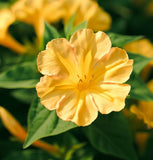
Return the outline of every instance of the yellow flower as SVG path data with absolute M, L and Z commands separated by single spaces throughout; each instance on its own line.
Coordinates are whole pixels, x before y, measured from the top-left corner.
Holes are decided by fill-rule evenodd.
M 63 17 L 67 11 L 65 9 L 63 6 L 64 1 L 62 0 L 49 0 L 48 3 L 47 5 L 47 3 L 45 4 L 43 9 L 42 10 L 44 17 L 47 22 L 52 23 L 56 22 L 63 18 Z
M 152 1 L 147 5 L 146 9 L 148 14 L 152 16 L 153 16 L 153 2 Z
M 153 56 L 153 44 L 147 39 L 142 39 L 140 40 L 139 40 L 129 43 L 125 46 L 124 45 L 124 49 L 133 53 L 140 54 L 147 57 L 152 58 Z
M 134 105 L 131 106 L 130 111 L 135 114 L 137 114 L 135 115 L 139 118 L 137 119 L 142 119 L 146 125 L 147 124 L 149 127 L 153 128 L 153 102 L 141 101 L 139 101 L 138 106 Z M 152 80 L 148 83 L 148 87 L 153 93 L 153 80 Z
M 150 136 L 151 135 L 147 132 L 136 132 L 135 135 L 135 140 L 140 153 L 143 154 L 146 148 L 148 140 Z
M 74 33 L 69 42 L 64 38 L 55 39 L 49 42 L 45 51 L 40 52 L 38 56 L 37 62 L 39 71 L 44 75 L 36 86 L 37 93 L 41 100 L 41 102 L 47 109 L 52 110 L 56 110 L 58 116 L 62 119 L 66 121 L 71 121 L 75 123 L 80 126 L 86 126 L 92 123 L 97 117 L 98 111 L 103 114 L 107 114 L 113 111 L 119 111 L 124 108 L 125 104 L 125 99 L 128 94 L 130 90 L 130 85 L 126 84 L 121 84 L 129 79 L 132 69 L 133 60 L 129 60 L 126 51 L 116 47 L 111 48 L 111 42 L 108 36 L 103 32 L 97 32 L 95 35 L 92 30 L 88 29 L 83 29 Z
M 23 142 L 25 141 L 27 134 L 27 132 L 25 130 L 15 118 L 4 108 L 0 106 L 0 118 L 2 121 L 4 125 L 9 132 L 19 140 Z M 58 149 L 57 147 L 44 142 L 39 140 L 36 141 L 32 144 L 37 147 L 45 150 L 51 153 L 56 154 L 58 153 Z
M 19 53 L 23 53 L 25 52 L 25 48 L 19 43 L 8 33 L 8 29 L 11 24 L 15 21 L 15 18 L 13 14 L 10 10 L 6 9 L 2 9 L 1 11 L 0 9 L 0 45 L 2 45 L 15 51 Z
M 142 55 L 143 56 L 145 56 L 149 58 L 153 58 L 153 44 L 147 39 L 140 39 L 142 40 L 138 40 L 134 42 L 132 42 L 130 43 L 125 46 L 124 45 L 124 49 L 125 49 L 130 52 Z M 153 61 L 151 61 L 144 69 L 142 73 L 142 77 L 143 79 L 147 79 L 148 76 L 150 72 L 152 67 L 153 67 Z
M 110 27 L 111 23 L 111 19 L 110 15 L 103 10 L 103 9 L 98 6 L 97 2 L 90 0 L 74 0 L 76 1 L 70 0 L 63 0 L 65 1 L 64 5 L 66 10 L 66 14 L 64 18 L 64 22 L 67 22 L 70 17 L 75 14 L 76 14 L 75 25 L 77 25 L 81 23 L 86 20 L 88 20 L 88 28 L 90 28 L 97 31 L 100 30 L 108 30 Z
M 45 19 L 50 22 L 55 22 L 60 19 L 63 14 L 64 10 L 60 9 L 62 4 L 61 1 L 57 0 L 18 0 L 17 2 L 13 4 L 12 9 L 12 10 L 16 16 L 17 19 L 26 23 L 33 25 L 34 28 L 40 42 L 41 42 L 44 30 L 44 19 Z

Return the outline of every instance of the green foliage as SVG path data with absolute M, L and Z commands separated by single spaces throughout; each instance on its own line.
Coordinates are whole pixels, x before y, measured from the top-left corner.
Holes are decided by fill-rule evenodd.
M 7 8 L 9 8 L 10 4 L 6 2 L 0 2 L 0 9 Z
M 1 51 L 0 58 L 0 72 L 4 71 L 9 67 L 17 63 L 18 63 L 18 62 L 20 58 L 18 55 L 14 54 L 14 52 L 10 51 L 10 50 L 0 46 L 0 53 Z
M 36 140 L 44 137 L 51 136 L 59 134 L 63 132 L 65 132 L 73 128 L 77 127 L 74 123 L 70 122 L 63 121 L 57 117 L 56 112 L 57 111 L 51 111 L 47 110 L 44 106 L 41 105 L 38 98 L 35 98 L 31 106 L 28 117 L 28 135 L 24 145 L 24 148 L 28 147 L 30 145 Z
M 140 39 L 144 37 L 142 36 L 132 36 L 122 35 L 114 33 L 108 33 L 109 36 L 111 40 L 113 46 L 117 47 L 121 47 L 122 48 L 127 44 L 129 43 Z
M 133 69 L 135 73 L 140 74 L 140 73 L 143 69 L 149 62 L 153 60 L 153 58 L 144 57 L 144 56 L 137 54 L 135 54 L 128 52 L 129 58 L 134 60 Z
M 88 127 L 84 128 L 84 130 L 91 144 L 92 144 L 94 148 L 103 153 L 115 156 L 125 160 L 135 160 L 137 159 L 136 154 L 134 148 L 133 141 L 130 129 L 126 120 L 122 112 L 118 112 L 120 113 L 112 113 L 108 115 L 99 115 L 98 119 L 91 125 Z
M 11 93 L 10 93 L 13 98 L 15 98 L 20 101 L 27 104 L 27 103 L 30 104 L 31 104 L 31 100 L 32 101 L 34 96 L 36 93 L 35 94 L 35 89 L 15 89 L 14 91 L 13 89 Z
M 139 100 L 149 101 L 153 101 L 153 93 L 149 90 L 147 86 L 139 76 L 138 74 L 137 76 L 137 74 L 133 72 L 130 79 L 129 79 L 127 83 L 129 83 L 131 85 L 131 89 L 130 94 L 131 98 Z
M 147 134 L 148 134 L 149 137 L 148 138 L 146 141 L 146 145 L 144 147 L 144 155 L 142 156 L 141 154 L 141 159 L 144 160 L 152 160 L 153 158 L 153 154 L 152 150 L 153 146 L 153 131 L 152 130 L 149 132 L 141 132 Z
M 64 29 L 65 34 L 67 39 L 69 40 L 73 33 L 80 29 L 86 28 L 87 26 L 88 21 L 85 21 L 78 25 L 74 27 L 74 21 L 76 17 L 76 14 L 74 14 L 69 20 L 65 26 Z
M 141 55 L 135 54 L 128 52 L 129 58 L 132 59 L 133 59 L 134 63 L 133 68 L 133 72 L 128 82 L 131 86 L 130 97 L 134 99 L 148 101 L 153 101 L 153 95 L 150 90 L 149 90 L 147 86 L 139 76 L 139 75 L 142 70 L 153 58 L 148 58 Z M 121 35 L 114 33 L 109 33 L 110 39 L 111 37 L 112 44 L 113 46 L 122 47 L 129 43 L 137 40 L 142 38 L 142 36 L 127 36 Z
M 43 39 L 43 48 L 45 48 L 46 44 L 53 39 L 61 37 L 60 36 L 60 35 L 56 29 L 56 28 L 50 25 L 46 22 L 45 22 L 44 26 L 45 24 L 45 29 Z
M 47 22 L 44 23 L 44 33 L 41 45 L 38 41 L 37 41 L 34 26 L 23 22 L 16 22 L 9 26 L 9 32 L 18 42 L 26 44 L 26 47 L 29 47 L 25 55 L 19 55 L 9 49 L 1 46 L 0 49 L 0 104 L 11 112 L 13 116 L 17 118 L 23 127 L 27 128 L 26 119 L 28 110 L 28 135 L 23 147 L 25 148 L 29 147 L 34 141 L 42 138 L 49 144 L 55 144 L 58 146 L 60 154 L 56 157 L 39 149 L 32 147 L 26 150 L 22 150 L 22 143 L 17 141 L 5 128 L 1 120 L 0 123 L 0 159 L 5 160 L 19 159 L 26 160 L 98 160 L 102 159 L 125 160 L 135 160 L 139 159 L 144 160 L 152 160 L 153 158 L 152 149 L 153 145 L 153 135 L 152 130 L 147 130 L 147 127 L 143 123 L 143 128 L 137 127 L 132 130 L 129 125 L 133 122 L 133 119 L 127 122 L 127 120 L 131 115 L 126 119 L 125 115 L 121 112 L 115 112 L 105 115 L 99 114 L 98 118 L 90 125 L 86 127 L 79 127 L 75 124 L 71 122 L 62 120 L 57 117 L 56 111 L 49 111 L 41 104 L 39 99 L 36 94 L 35 87 L 41 76 L 37 69 L 36 61 L 38 52 L 45 49 L 47 43 L 56 38 L 66 37 L 69 40 L 73 33 L 80 29 L 86 28 L 88 24 L 87 20 L 75 27 L 75 21 L 76 15 L 74 14 L 69 20 L 65 26 L 61 21 L 51 25 Z M 147 36 L 153 41 L 152 32 L 152 20 L 151 16 L 147 18 L 148 15 L 144 13 L 147 6 L 136 4 L 130 0 L 110 0 L 104 1 L 98 0 L 97 2 L 107 11 L 111 14 L 112 20 L 112 26 L 108 33 L 110 37 L 113 47 L 119 47 L 123 48 L 127 44 L 135 41 Z M 126 83 L 131 85 L 131 90 L 127 99 L 129 103 L 126 103 L 126 109 L 130 109 L 130 104 L 140 101 L 153 101 L 153 93 L 148 88 L 145 82 L 140 78 L 141 72 L 148 63 L 153 60 L 153 58 L 148 58 L 141 55 L 128 52 L 129 58 L 134 60 L 133 71 L 130 78 Z M 137 133 L 137 129 L 144 129 L 145 126 L 145 130 L 150 136 L 147 142 L 146 148 L 144 148 L 144 152 L 140 153 L 138 144 L 135 140 L 135 134 Z M 1 0 L 0 4 L 0 8 L 9 8 L 15 0 Z M 147 1 L 142 4 L 147 5 Z M 149 80 L 153 78 L 151 74 Z M 141 10 L 137 10 L 141 6 Z
M 74 21 L 76 17 L 76 14 L 74 14 L 69 20 L 65 26 L 64 29 L 65 34 L 67 37 L 70 36 L 70 32 L 72 31 Z
M 0 87 L 3 88 L 13 89 L 16 88 L 35 88 L 36 83 L 39 81 L 40 75 L 37 71 L 36 63 L 35 59 L 34 61 L 25 62 L 18 64 L 12 66 L 7 69 L 0 74 Z
M 16 141 L 12 141 L 9 139 L 5 139 L 7 138 L 3 136 L 5 133 L 5 136 L 8 134 L 2 130 L 4 129 L 0 128 L 1 133 L 0 144 L 0 158 L 1 160 L 5 159 L 5 157 L 9 156 L 8 153 L 18 152 L 20 149 L 21 151 L 22 145 L 20 142 Z
M 72 34 L 78 30 L 83 29 L 87 27 L 88 21 L 85 21 L 81 23 L 73 28 L 71 32 L 71 35 L 74 35 Z
M 51 158 L 51 155 L 43 151 L 37 150 L 39 151 L 35 150 L 24 150 L 26 151 L 22 151 L 14 152 L 11 154 L 5 157 L 3 160 L 13 160 L 11 159 L 18 160 L 44 160 L 42 159 L 47 160 L 56 160 L 55 158 Z

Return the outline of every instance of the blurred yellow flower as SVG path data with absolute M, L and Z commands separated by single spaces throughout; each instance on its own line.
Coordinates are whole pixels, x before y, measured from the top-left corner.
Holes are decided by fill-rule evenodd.
M 152 1 L 147 5 L 146 9 L 148 14 L 152 16 L 153 16 L 153 2 Z
M 125 49 L 130 52 L 143 55 L 144 56 L 151 58 L 153 57 L 153 44 L 147 39 L 143 39 L 139 40 L 129 43 L 125 46 L 124 45 L 124 49 Z
M 12 10 L 15 15 L 17 19 L 17 20 L 22 21 L 29 24 L 33 25 L 34 28 L 40 42 L 41 42 L 44 30 L 44 19 L 48 21 L 49 22 L 55 22 L 60 19 L 64 12 L 61 7 L 62 7 L 62 5 L 61 0 L 18 0 L 17 2 L 13 4 L 12 9 Z
M 97 31 L 99 30 L 103 30 L 104 31 L 109 29 L 111 24 L 111 18 L 109 14 L 107 13 L 101 8 L 99 6 L 96 1 L 90 0 L 64 0 L 64 6 L 66 10 L 66 15 L 64 17 L 64 22 L 66 23 L 72 15 L 76 14 L 76 17 L 74 25 L 77 25 L 81 23 L 86 20 L 88 20 L 88 25 L 87 27 Z
M 41 102 L 47 109 L 52 110 L 56 110 L 59 117 L 64 120 L 69 121 L 75 122 L 78 126 L 86 126 L 92 123 L 97 117 L 98 111 L 103 114 L 107 114 L 113 111 L 119 111 L 124 108 L 125 104 L 125 99 L 128 94 L 130 90 L 130 85 L 126 84 L 121 84 L 129 79 L 132 69 L 133 60 L 129 60 L 126 52 L 122 49 L 115 47 L 111 48 L 111 42 L 108 36 L 103 32 L 98 31 L 95 35 L 92 30 L 88 29 L 83 29 L 74 33 L 69 42 L 64 38 L 55 39 L 51 41 L 47 44 L 47 49 L 39 53 L 37 61 L 38 68 L 40 72 L 44 75 L 36 86 L 37 93 L 41 100 Z
M 149 139 L 150 135 L 148 132 L 136 132 L 135 135 L 135 140 L 140 153 L 143 154 L 146 148 L 148 139 Z
M 131 106 L 130 111 L 135 114 L 136 114 L 136 115 L 138 118 L 143 120 L 145 124 L 146 123 L 149 127 L 153 128 L 153 102 L 141 101 L 139 101 L 138 104 L 138 106 L 134 105 Z M 148 83 L 148 87 L 153 93 L 153 80 L 152 80 Z
M 23 53 L 25 52 L 25 48 L 19 43 L 9 34 L 8 29 L 11 24 L 15 21 L 15 18 L 13 14 L 10 10 L 6 9 L 2 9 L 1 11 L 0 9 L 0 45 L 2 45 L 15 51 L 19 53 Z
M 153 44 L 147 39 L 140 39 L 142 40 L 138 40 L 134 42 L 132 42 L 130 43 L 125 46 L 124 45 L 124 49 L 130 52 L 142 55 L 143 56 L 145 56 L 149 58 L 153 58 Z M 153 61 L 151 61 L 143 70 L 141 74 L 141 76 L 144 80 L 148 80 L 147 79 L 153 66 Z
M 2 121 L 4 125 L 9 132 L 19 140 L 23 142 L 25 141 L 27 134 L 27 132 L 25 130 L 15 118 L 4 108 L 0 106 L 0 118 Z M 44 142 L 39 140 L 36 141 L 32 144 L 37 147 L 45 150 L 51 153 L 56 154 L 58 153 L 58 149 L 57 147 Z

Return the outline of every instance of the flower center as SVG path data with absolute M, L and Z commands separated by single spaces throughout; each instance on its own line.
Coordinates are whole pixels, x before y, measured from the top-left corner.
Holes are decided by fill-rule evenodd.
M 93 82 L 94 75 L 91 76 L 87 78 L 87 77 L 85 74 L 81 79 L 79 75 L 77 75 L 78 78 L 77 89 L 80 91 L 84 90 L 89 89 L 90 85 L 91 87 L 91 82 Z

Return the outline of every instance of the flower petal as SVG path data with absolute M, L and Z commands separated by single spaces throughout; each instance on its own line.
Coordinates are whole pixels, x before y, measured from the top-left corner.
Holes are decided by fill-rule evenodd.
M 87 19 L 89 19 L 88 23 L 88 27 L 93 29 L 97 31 L 100 30 L 104 30 L 102 31 L 107 30 L 110 28 L 111 23 L 111 19 L 110 15 L 106 12 L 100 7 L 96 4 L 94 6 L 93 4 L 92 11 L 90 10 L 92 9 L 89 10 L 91 13 L 89 18 Z M 90 2 L 94 3 L 96 2 L 92 1 Z
M 43 9 L 41 13 L 43 13 L 44 16 L 46 21 L 50 23 L 56 22 L 65 16 L 66 13 L 64 12 L 66 12 L 63 6 L 64 4 L 64 2 L 62 1 L 58 1 L 52 0 L 50 1 L 48 2 L 50 3 L 46 3 L 43 7 Z M 54 16 L 50 16 L 51 13 L 54 13 Z
M 129 78 L 133 68 L 132 64 L 133 66 L 133 60 L 130 60 L 125 63 L 118 65 L 117 66 L 112 68 L 109 70 L 105 72 L 104 80 L 105 82 L 109 82 L 116 83 L 114 82 L 118 83 L 122 83 L 126 82 Z
M 102 63 L 104 63 L 104 65 L 105 65 L 107 69 L 114 67 L 119 64 L 126 62 L 128 60 L 128 56 L 125 50 L 121 49 L 117 47 L 112 47 L 114 48 L 111 48 L 110 52 L 103 57 L 102 59 Z
M 130 75 L 132 71 L 132 68 L 133 60 L 129 60 L 128 57 L 128 56 L 125 50 L 115 47 L 113 47 L 108 54 L 107 54 L 94 66 L 93 71 L 94 69 L 93 73 L 95 76 L 97 81 L 109 82 L 114 83 L 122 83 L 128 80 Z
M 72 90 L 71 83 L 67 82 L 69 81 L 59 80 L 53 79 L 52 77 L 45 75 L 47 76 L 41 77 L 41 78 L 39 83 L 37 83 L 36 88 L 38 96 L 41 98 L 41 102 L 47 109 L 52 110 L 56 109 L 57 104 L 63 96 L 69 92 L 69 90 Z
M 73 34 L 70 40 L 70 43 L 74 45 L 76 47 L 78 60 L 80 60 L 80 57 L 84 56 L 82 55 L 83 53 L 85 57 L 85 53 L 89 53 L 87 52 L 92 51 L 92 53 L 95 59 L 99 59 L 105 55 L 110 50 L 111 46 L 111 42 L 109 37 L 103 32 L 97 32 L 95 35 L 91 29 L 81 29 Z M 78 48 L 82 48 L 84 52 L 78 52 L 81 50 Z
M 92 94 L 93 98 L 94 101 L 100 113 L 101 112 L 103 114 L 107 114 L 113 111 L 119 111 L 123 109 L 125 105 L 125 99 L 127 96 L 130 90 L 130 85 L 126 84 L 111 84 L 107 83 L 109 84 L 102 84 L 100 89 L 98 89 Z
M 57 109 L 57 113 L 60 118 L 67 121 L 71 121 L 75 123 L 79 126 L 86 126 L 92 123 L 97 117 L 98 113 L 95 103 L 93 101 L 91 96 L 90 95 L 84 96 L 86 95 L 77 95 L 77 93 L 73 94 L 69 95 L 69 96 L 64 98 L 60 103 L 58 108 Z
M 96 52 L 95 57 L 95 59 L 101 59 L 104 55 L 110 51 L 112 43 L 111 45 L 111 41 L 108 35 L 103 32 L 100 31 L 96 33 L 95 39 L 96 43 L 96 47 L 93 47 L 95 54 Z
M 137 118 L 142 119 L 144 122 L 145 123 L 150 127 L 153 128 L 153 115 L 152 117 L 153 113 L 153 102 L 141 101 L 139 102 L 137 107 L 134 105 L 133 104 L 130 108 L 130 111 L 135 114 L 136 114 Z
M 15 17 L 13 13 L 8 9 L 1 9 L 0 12 L 0 29 L 1 35 L 0 33 L 0 38 L 4 37 L 7 32 L 8 29 L 11 24 L 15 21 Z
M 70 40 L 70 43 L 74 45 L 74 46 L 78 48 L 82 48 L 84 51 L 88 51 L 90 48 L 90 46 L 93 41 L 95 37 L 93 31 L 90 29 L 82 29 L 77 31 L 72 35 L 72 36 Z
M 44 23 L 44 18 L 40 12 L 38 10 L 35 14 L 35 17 L 33 22 L 33 26 L 34 28 L 40 44 L 41 43 L 42 43 L 43 36 L 44 32 L 44 26 L 45 28 Z
M 43 74 L 50 75 L 58 75 L 59 73 L 62 74 L 67 74 L 69 73 L 74 74 L 75 67 L 76 63 L 76 60 L 74 54 L 74 49 L 71 45 L 66 39 L 62 38 L 58 38 L 51 41 L 47 44 L 46 50 L 39 53 L 37 62 L 39 71 Z
M 55 55 L 47 50 L 46 50 L 44 51 L 43 51 L 38 54 L 37 63 L 38 68 L 39 72 L 43 74 L 44 75 L 55 75 L 59 74 L 62 70 L 64 70 L 60 64 L 59 60 L 57 59 Z

